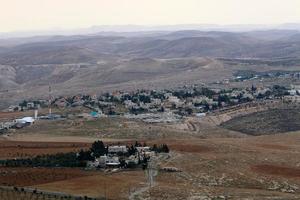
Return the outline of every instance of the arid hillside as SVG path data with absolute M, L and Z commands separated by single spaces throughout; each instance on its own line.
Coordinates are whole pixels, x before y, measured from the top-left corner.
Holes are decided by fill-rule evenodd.
M 299 106 L 295 108 L 280 108 L 262 111 L 244 115 L 231 119 L 228 121 L 221 124 L 222 127 L 232 130 L 237 131 L 251 135 L 261 135 L 281 133 L 300 130 L 300 113 Z
M 161 33 L 137 33 L 133 34 L 125 33 L 106 35 L 101 34 L 69 36 L 42 36 L 34 38 L 12 39 L 1 40 L 0 49 L 0 104 L 6 104 L 13 100 L 17 101 L 26 98 L 38 98 L 47 96 L 47 89 L 50 84 L 55 95 L 82 93 L 100 93 L 104 91 L 122 89 L 129 90 L 139 88 L 161 88 L 176 87 L 181 85 L 199 83 L 210 83 L 230 78 L 239 70 L 263 71 L 268 70 L 295 70 L 299 67 L 300 47 L 299 32 L 279 30 L 271 31 L 237 33 L 225 32 L 182 31 Z

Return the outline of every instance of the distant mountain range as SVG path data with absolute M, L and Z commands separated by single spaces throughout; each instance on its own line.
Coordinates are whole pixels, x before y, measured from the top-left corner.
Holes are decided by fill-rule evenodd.
M 201 57 L 249 58 L 261 58 L 270 59 L 278 57 L 298 57 L 300 54 L 300 32 L 293 30 L 279 30 L 257 31 L 236 33 L 211 31 L 207 32 L 191 30 L 167 33 L 160 33 L 149 35 L 128 36 L 121 35 L 117 36 L 89 35 L 63 36 L 50 36 L 16 39 L 12 39 L 2 40 L 0 51 L 0 64 L 5 65 L 17 66 L 22 65 L 51 64 L 66 64 L 83 63 L 87 62 L 92 63 L 96 63 L 99 59 L 120 58 L 134 58 L 139 57 L 162 58 Z
M 9 99 L 27 98 L 46 95 L 48 84 L 53 85 L 54 91 L 58 94 L 82 92 L 100 92 L 105 90 L 124 89 L 139 87 L 170 87 L 186 83 L 197 82 L 206 83 L 231 77 L 235 70 L 245 69 L 238 65 L 232 66 L 223 63 L 223 59 L 237 59 L 279 61 L 284 59 L 284 67 L 299 65 L 300 53 L 300 32 L 296 30 L 287 30 L 272 29 L 241 32 L 211 31 L 188 30 L 170 31 L 122 32 L 89 34 L 85 35 L 60 35 L 20 38 L 0 39 L 0 102 Z
M 262 31 L 274 29 L 279 30 L 300 30 L 300 23 L 286 23 L 284 24 L 275 24 L 271 25 L 259 24 L 244 24 L 228 25 L 206 24 L 190 24 L 168 25 L 153 26 L 133 25 L 107 25 L 95 26 L 87 28 L 72 29 L 55 29 L 51 30 L 31 31 L 22 31 L 12 32 L 0 33 L 0 39 L 3 39 L 19 37 L 25 37 L 57 35 L 77 35 L 98 34 L 100 33 L 104 35 L 118 35 L 121 33 L 122 35 L 127 34 L 127 36 L 132 35 L 140 35 L 142 31 L 147 34 L 151 33 L 164 32 L 171 32 L 183 30 L 213 31 L 236 32 L 240 32 L 257 31 L 262 30 Z

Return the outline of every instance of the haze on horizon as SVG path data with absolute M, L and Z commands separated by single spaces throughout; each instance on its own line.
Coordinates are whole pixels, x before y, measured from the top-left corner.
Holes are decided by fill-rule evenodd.
M 300 23 L 300 0 L 294 0 L 221 0 L 162 0 L 87 0 L 28 0 L 24 1 L 14 0 L 1 0 L 0 15 L 0 32 L 26 31 L 58 29 L 74 29 L 100 25 L 126 25 L 130 24 L 139 25 L 164 25 L 187 24 L 218 24 L 222 25 L 237 24 L 267 24 L 296 23 Z

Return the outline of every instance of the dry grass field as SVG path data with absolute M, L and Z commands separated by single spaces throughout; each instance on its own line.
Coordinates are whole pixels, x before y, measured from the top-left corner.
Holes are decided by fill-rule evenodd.
M 173 173 L 161 172 L 156 179 L 158 184 L 151 189 L 150 195 L 155 199 L 199 199 L 203 198 L 220 199 L 252 199 L 299 199 L 300 195 L 299 188 L 300 181 L 299 174 L 300 158 L 299 160 L 300 146 L 300 138 L 299 133 L 291 133 L 286 135 L 265 136 L 242 138 L 234 138 L 168 141 L 173 151 L 169 160 L 162 164 L 162 166 L 175 167 L 181 170 L 181 172 Z M 142 198 L 149 197 L 149 193 L 143 193 Z
M 24 134 L 24 136 L 37 133 L 46 137 L 49 136 L 56 137 L 54 136 L 75 137 L 95 138 L 110 139 L 116 139 L 120 140 L 129 139 L 136 139 L 140 140 L 144 139 L 167 138 L 185 138 L 191 135 L 188 131 L 176 129 L 173 129 L 163 124 L 148 124 L 141 121 L 135 120 L 134 121 L 122 118 L 123 117 L 110 117 L 106 118 L 102 118 L 95 120 L 73 119 L 72 120 L 50 121 L 41 120 L 36 122 L 34 126 L 24 128 L 20 130 L 15 134 L 11 135 L 11 137 L 19 137 Z

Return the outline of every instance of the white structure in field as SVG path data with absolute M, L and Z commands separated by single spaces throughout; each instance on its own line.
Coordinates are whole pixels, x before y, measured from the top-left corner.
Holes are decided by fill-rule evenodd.
M 16 121 L 15 119 L 16 123 L 27 124 L 33 124 L 35 120 L 33 119 L 35 118 L 29 117 L 25 117 L 21 119 L 16 119 Z

